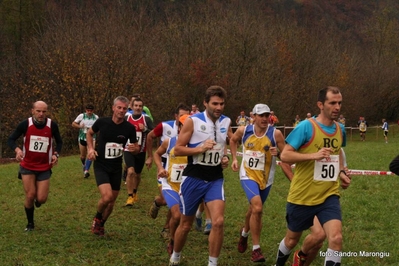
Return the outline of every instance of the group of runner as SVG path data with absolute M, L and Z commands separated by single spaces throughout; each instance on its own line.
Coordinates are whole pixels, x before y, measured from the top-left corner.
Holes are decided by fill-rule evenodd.
M 293 254 L 293 265 L 308 265 L 315 257 L 324 240 L 328 240 L 328 255 L 342 250 L 342 232 L 339 187 L 346 188 L 350 185 L 350 178 L 344 168 L 342 148 L 346 143 L 346 134 L 341 125 L 335 121 L 338 117 L 342 102 L 342 96 L 338 87 L 327 87 L 319 91 L 317 105 L 320 111 L 318 115 L 299 123 L 285 140 L 281 132 L 270 124 L 271 109 L 265 104 L 256 104 L 252 111 L 254 118 L 253 124 L 240 126 L 233 135 L 230 118 L 223 114 L 227 92 L 221 86 L 210 86 L 205 93 L 203 103 L 205 110 L 190 116 L 187 108 L 177 108 L 173 122 L 163 122 L 154 128 L 150 117 L 143 113 L 143 100 L 134 96 L 130 101 L 124 96 L 115 97 L 112 107 L 112 116 L 99 118 L 88 128 L 86 122 L 73 121 L 86 133 L 86 143 L 79 141 L 80 145 L 87 147 L 87 160 L 93 161 L 94 175 L 101 196 L 92 223 L 91 232 L 102 237 L 105 233 L 105 224 L 113 209 L 121 187 L 123 157 L 127 172 L 126 181 L 128 196 L 125 206 L 130 206 L 138 200 L 137 191 L 140 180 L 140 174 L 145 164 L 149 167 L 155 162 L 162 193 L 155 199 L 151 208 L 155 210 L 166 203 L 170 210 L 169 230 L 170 238 L 168 245 L 169 265 L 180 265 L 181 253 L 193 224 L 196 220 L 199 206 L 205 202 L 213 228 L 209 232 L 209 250 L 208 265 L 217 265 L 223 242 L 225 201 L 223 170 L 231 165 L 232 171 L 239 171 L 240 181 L 249 203 L 244 224 L 238 237 L 237 250 L 242 253 L 247 250 L 249 234 L 252 238 L 251 261 L 256 262 L 266 261 L 260 246 L 262 209 L 273 183 L 277 158 L 281 158 L 283 172 L 291 182 L 287 206 L 287 232 L 279 246 L 275 265 L 284 265 L 305 229 L 311 229 L 300 249 Z M 62 144 L 57 125 L 45 116 L 48 107 L 44 102 L 35 102 L 32 109 L 32 118 L 22 122 L 9 137 L 8 144 L 16 153 L 16 158 L 21 161 L 20 172 L 25 191 L 25 209 L 28 220 L 27 230 L 34 230 L 33 218 L 34 202 L 37 208 L 45 202 L 48 194 L 48 184 L 43 193 L 43 181 L 49 180 L 52 166 L 57 163 Z M 163 138 L 155 153 L 149 152 L 146 160 L 146 150 L 157 136 Z M 326 256 L 324 265 L 340 265 L 340 257 Z M 242 160 L 240 166 L 237 159 L 238 143 L 242 143 Z M 22 150 L 15 142 L 22 134 L 25 139 Z M 81 160 L 85 178 L 88 164 L 81 154 Z M 231 161 L 226 148 L 228 139 L 231 151 Z M 52 138 L 56 139 L 56 148 L 52 147 Z M 295 174 L 291 169 L 292 163 L 296 164 Z M 127 115 L 129 104 L 132 108 L 132 113 Z

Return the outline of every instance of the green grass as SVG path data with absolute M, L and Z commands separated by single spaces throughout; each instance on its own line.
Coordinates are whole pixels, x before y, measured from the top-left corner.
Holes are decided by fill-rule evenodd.
M 83 179 L 78 156 L 60 157 L 60 163 L 53 171 L 48 202 L 35 211 L 36 231 L 24 233 L 26 221 L 23 205 L 24 195 L 21 183 L 16 176 L 18 164 L 14 163 L 0 166 L 0 186 L 2 190 L 0 202 L 0 257 L 1 265 L 167 265 L 168 257 L 166 250 L 166 243 L 160 236 L 167 209 L 162 208 L 157 219 L 153 220 L 146 214 L 157 191 L 155 168 L 148 171 L 144 168 L 142 182 L 139 189 L 139 203 L 133 208 L 123 207 L 127 194 L 123 185 L 113 213 L 106 224 L 107 237 L 101 238 L 94 236 L 90 233 L 90 226 L 99 196 L 92 173 L 89 179 Z M 351 187 L 342 193 L 344 251 L 358 252 L 357 257 L 344 257 L 342 261 L 343 265 L 396 265 L 399 252 L 399 214 L 399 202 L 396 198 L 399 190 L 399 181 L 397 176 L 353 176 Z M 225 215 L 225 236 L 221 255 L 219 259 L 220 265 L 252 265 L 249 251 L 243 254 L 237 252 L 238 233 L 243 223 L 248 204 L 239 182 L 237 174 L 228 169 L 225 173 L 226 210 Z M 261 246 L 267 259 L 266 265 L 273 265 L 278 245 L 285 233 L 285 205 L 289 184 L 279 169 L 274 184 L 264 209 Z M 370 135 L 366 142 L 360 142 L 356 133 L 345 149 L 350 169 L 381 170 L 386 171 L 391 160 L 398 152 L 399 136 L 392 136 L 388 145 L 380 138 L 374 138 Z M 206 265 L 208 255 L 207 246 L 207 237 L 194 229 L 189 235 L 187 243 L 183 250 L 182 266 Z M 389 257 L 362 257 L 358 254 L 362 251 L 375 252 L 389 252 Z M 314 265 L 323 265 L 324 258 L 315 259 Z M 326 251 L 326 243 L 322 250 Z

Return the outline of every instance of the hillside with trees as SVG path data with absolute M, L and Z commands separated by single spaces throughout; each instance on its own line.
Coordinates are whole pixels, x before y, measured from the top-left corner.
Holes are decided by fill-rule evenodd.
M 344 99 L 342 111 L 350 126 L 356 124 L 359 116 L 365 116 L 369 123 L 379 123 L 383 117 L 392 122 L 398 120 L 399 104 L 399 2 L 392 0 L 365 1 L 325 0 L 191 0 L 121 0 L 117 1 L 35 0 L 18 1 L 4 0 L 0 2 L 0 132 L 3 155 L 12 153 L 5 145 L 7 137 L 19 122 L 30 115 L 31 103 L 39 99 L 49 103 L 51 117 L 59 122 L 66 149 L 75 149 L 77 132 L 70 125 L 88 102 L 94 103 L 98 115 L 105 116 L 110 114 L 112 100 L 120 94 L 129 97 L 134 93 L 141 93 L 145 103 L 151 110 L 157 122 L 171 118 L 174 107 L 180 102 L 201 104 L 204 90 L 210 85 L 219 84 L 228 90 L 228 100 L 225 113 L 234 118 L 241 109 L 249 112 L 256 102 L 267 103 L 278 116 L 281 124 L 290 124 L 297 113 L 303 118 L 307 112 L 316 113 L 316 91 L 327 85 L 341 86 Z

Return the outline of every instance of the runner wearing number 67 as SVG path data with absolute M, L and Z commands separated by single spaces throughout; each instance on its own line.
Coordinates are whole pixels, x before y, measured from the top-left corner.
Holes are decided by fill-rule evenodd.
M 243 254 L 246 250 L 249 233 L 251 232 L 253 246 L 252 251 L 251 261 L 256 262 L 264 262 L 265 258 L 261 252 L 260 243 L 260 238 L 262 226 L 262 218 L 263 206 L 268 196 L 273 183 L 276 169 L 276 159 L 278 156 L 278 150 L 282 151 L 285 145 L 284 135 L 280 131 L 269 124 L 270 108 L 265 104 L 256 104 L 252 112 L 254 116 L 254 124 L 239 127 L 236 131 L 230 141 L 230 145 L 232 157 L 232 170 L 237 172 L 239 170 L 239 175 L 242 187 L 250 204 L 245 216 L 245 224 L 240 231 L 240 236 L 238 244 L 238 251 Z M 290 165 L 282 162 L 281 166 L 284 173 L 290 181 L 293 175 Z M 237 147 L 240 142 L 243 144 L 243 159 L 239 168 L 236 154 L 237 152 Z
M 287 231 L 285 237 L 280 243 L 276 261 L 277 266 L 283 266 L 300 239 L 303 231 L 313 226 L 316 216 L 320 224 L 328 240 L 328 248 L 325 259 L 325 265 L 341 265 L 341 257 L 333 255 L 342 250 L 342 222 L 339 187 L 346 189 L 351 183 L 350 177 L 345 171 L 343 154 L 341 148 L 346 145 L 346 134 L 343 125 L 335 121 L 339 115 L 342 103 L 342 96 L 339 88 L 329 86 L 319 91 L 317 105 L 320 110 L 320 114 L 298 124 L 286 139 L 286 144 L 281 154 L 281 161 L 296 164 L 294 176 L 291 182 L 287 202 L 286 211 Z M 305 265 L 307 257 L 320 246 L 319 238 L 312 229 L 311 232 L 305 239 L 300 250 L 294 252 L 293 265 Z

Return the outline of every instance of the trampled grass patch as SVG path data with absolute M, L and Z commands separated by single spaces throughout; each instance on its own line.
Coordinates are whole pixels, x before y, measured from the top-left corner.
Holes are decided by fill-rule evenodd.
M 35 211 L 35 231 L 28 233 L 24 232 L 26 221 L 23 205 L 24 194 L 21 183 L 16 176 L 18 164 L 14 163 L 0 166 L 0 186 L 2 190 L 0 202 L 0 260 L 2 265 L 167 265 L 168 257 L 166 250 L 166 243 L 160 236 L 167 212 L 165 207 L 161 208 L 157 219 L 153 220 L 147 214 L 154 196 L 158 193 L 154 167 L 149 171 L 144 169 L 142 182 L 139 189 L 139 202 L 132 208 L 123 207 L 127 196 L 123 185 L 113 213 L 106 224 L 106 236 L 100 239 L 90 233 L 91 222 L 96 210 L 96 204 L 99 198 L 92 171 L 89 179 L 83 179 L 78 156 L 60 157 L 60 163 L 53 171 L 48 202 Z M 341 202 L 343 213 L 344 255 L 342 265 L 397 265 L 399 250 L 399 202 L 397 198 L 399 187 L 399 180 L 397 176 L 353 176 L 351 187 L 342 192 Z M 241 255 L 237 250 L 239 231 L 243 224 L 248 204 L 236 173 L 228 169 L 225 173 L 226 206 L 224 243 L 219 261 L 221 265 L 254 265 L 250 260 L 250 250 Z M 261 247 L 267 259 L 265 266 L 274 264 L 278 244 L 285 235 L 285 206 L 289 183 L 279 169 L 273 187 L 264 207 Z M 345 149 L 350 169 L 387 171 L 389 163 L 398 152 L 399 137 L 392 137 L 387 145 L 383 140 L 370 138 L 365 142 L 361 142 L 354 136 Z M 181 266 L 206 265 L 208 256 L 207 237 L 193 229 L 183 250 Z M 325 258 L 318 256 L 313 265 L 322 265 Z M 321 251 L 325 251 L 327 247 L 326 242 Z

